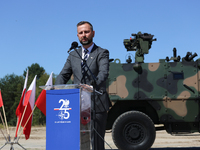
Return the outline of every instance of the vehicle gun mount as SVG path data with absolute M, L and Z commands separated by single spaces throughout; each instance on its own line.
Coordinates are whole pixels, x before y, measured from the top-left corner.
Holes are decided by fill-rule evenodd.
M 135 37 L 134 38 L 126 39 L 124 39 L 124 45 L 128 52 L 129 51 L 136 51 L 135 56 L 135 63 L 143 63 L 144 61 L 144 54 L 148 54 L 149 52 L 150 47 L 151 49 L 152 42 L 158 40 L 155 38 L 154 40 L 153 37 L 155 36 L 147 33 L 142 34 L 141 32 L 136 33 L 138 34 L 133 34 L 131 35 Z
M 169 60 L 169 56 L 168 58 L 167 56 L 165 60 L 168 62 L 171 60 L 173 60 L 175 62 L 180 62 L 181 58 L 179 55 L 177 58 L 177 51 L 175 47 L 173 50 L 173 58 L 172 56 Z M 197 55 L 198 57 L 197 53 L 192 54 L 191 52 L 187 52 L 186 56 L 182 58 L 182 61 L 187 61 L 188 62 L 193 61 L 193 57 L 194 59 Z
M 192 61 L 194 57 L 195 58 L 197 55 L 198 57 L 197 53 L 192 54 L 192 52 L 187 52 L 186 56 L 182 59 L 185 61 Z
M 171 59 L 172 60 L 175 62 L 180 62 L 181 57 L 179 55 L 177 58 L 177 51 L 175 47 L 173 50 L 173 57 L 170 58 L 170 60 L 168 56 L 167 55 L 166 60 L 168 63 Z

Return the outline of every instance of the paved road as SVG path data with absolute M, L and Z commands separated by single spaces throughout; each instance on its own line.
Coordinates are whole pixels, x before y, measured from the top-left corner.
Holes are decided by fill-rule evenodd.
M 200 150 L 200 135 L 198 134 L 193 134 L 193 136 L 173 136 L 169 134 L 166 133 L 166 131 L 160 131 L 156 132 L 156 139 L 151 149 L 149 150 Z M 30 139 L 29 140 L 25 140 L 23 135 L 20 139 L 19 142 L 19 143 L 28 150 L 46 150 L 46 128 L 44 127 L 32 127 Z M 106 133 L 105 141 L 111 146 L 106 145 L 106 150 L 118 150 L 112 140 L 112 136 L 111 133 Z M 0 147 L 4 145 L 5 144 L 5 140 L 2 135 L 1 133 L 0 136 Z M 14 129 L 16 128 L 10 128 L 11 137 L 13 138 L 14 136 L 15 131 Z M 22 150 L 22 148 L 16 144 L 15 143 L 14 148 L 16 150 Z M 10 149 L 10 145 L 6 145 L 2 150 L 6 150 Z

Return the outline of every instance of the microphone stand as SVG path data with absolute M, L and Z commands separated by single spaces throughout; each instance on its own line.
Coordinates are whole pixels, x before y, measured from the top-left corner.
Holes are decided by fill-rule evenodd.
M 84 65 L 84 70 L 86 66 L 87 68 L 87 69 L 90 73 L 92 77 L 93 84 L 93 88 L 91 105 L 92 111 L 93 109 L 91 116 L 92 114 L 91 119 L 92 121 L 93 119 L 92 124 L 92 128 L 93 126 L 92 130 L 94 131 L 93 134 L 93 141 L 92 146 L 94 149 L 95 150 L 96 148 L 96 143 L 97 145 L 96 140 L 96 133 L 95 133 L 96 131 L 94 130 L 96 125 L 95 124 L 96 117 L 96 113 L 95 98 L 96 92 L 99 93 L 101 92 L 98 92 L 95 90 L 97 86 L 96 83 L 97 79 L 90 69 L 86 62 L 86 60 L 82 59 L 81 55 L 79 54 L 76 48 L 74 48 L 74 49 L 82 61 L 83 61 Z M 81 80 L 82 83 L 82 81 L 85 77 L 87 74 L 88 76 L 87 71 L 85 71 Z M 103 94 L 102 92 L 101 94 Z

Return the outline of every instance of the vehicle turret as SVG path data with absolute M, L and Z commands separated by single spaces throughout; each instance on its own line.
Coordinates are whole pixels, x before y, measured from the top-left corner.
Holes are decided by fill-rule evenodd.
M 149 52 L 150 47 L 151 49 L 152 42 L 157 40 L 158 39 L 153 39 L 154 35 L 153 35 L 146 33 L 142 34 L 141 32 L 136 33 L 138 34 L 133 34 L 131 35 L 135 37 L 134 38 L 126 39 L 124 39 L 124 45 L 128 52 L 129 51 L 136 51 L 135 56 L 135 63 L 143 63 L 144 61 L 144 54 L 148 54 Z

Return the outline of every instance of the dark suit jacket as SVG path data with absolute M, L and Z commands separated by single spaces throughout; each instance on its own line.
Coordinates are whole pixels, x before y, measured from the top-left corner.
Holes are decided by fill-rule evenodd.
M 93 44 L 95 45 L 90 53 L 89 57 L 86 62 L 89 67 L 91 71 L 97 78 L 96 85 L 97 83 L 97 90 L 99 90 L 103 91 L 103 95 L 98 95 L 96 94 L 95 102 L 96 108 L 96 112 L 101 112 L 108 111 L 108 110 L 111 105 L 108 94 L 106 91 L 106 79 L 108 78 L 109 66 L 109 51 Z M 81 83 L 82 77 L 81 60 L 77 53 L 78 52 L 82 57 L 82 48 L 80 48 L 76 50 L 78 51 L 72 51 L 69 55 L 67 60 L 62 70 L 58 76 L 57 77 L 55 84 L 66 84 L 70 78 L 73 73 L 74 79 L 74 84 L 78 84 Z M 89 71 L 86 70 L 88 74 L 88 78 L 86 75 L 86 84 L 90 84 L 93 78 L 92 77 Z

